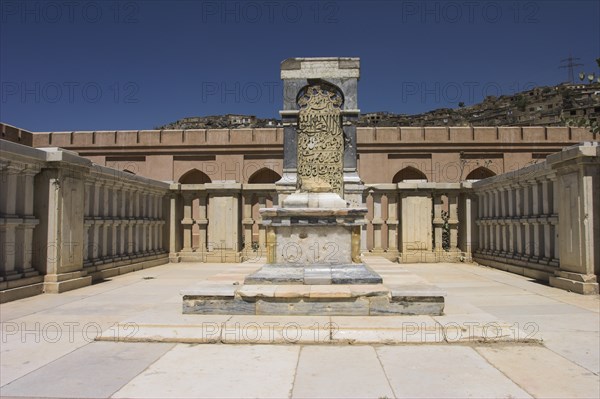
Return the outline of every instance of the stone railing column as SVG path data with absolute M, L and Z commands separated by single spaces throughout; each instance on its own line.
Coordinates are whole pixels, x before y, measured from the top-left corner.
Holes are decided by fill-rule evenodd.
M 558 204 L 558 218 L 560 262 L 560 269 L 555 271 L 555 275 L 550 277 L 550 285 L 584 294 L 599 294 L 598 276 L 600 276 L 600 228 L 600 146 L 598 142 L 590 142 L 564 149 L 559 153 L 548 156 L 547 161 L 556 172 L 557 176 L 557 187 L 555 199 Z
M 523 214 L 522 221 L 524 233 L 524 250 L 521 254 L 521 259 L 527 261 L 532 257 L 532 242 L 531 238 L 532 224 L 530 221 L 531 215 L 532 217 L 531 210 L 531 185 L 527 182 L 522 182 L 523 192 Z
M 83 268 L 83 253 L 84 247 L 81 242 L 84 231 L 84 212 L 85 192 L 84 181 L 91 165 L 89 161 L 71 154 L 55 149 L 43 149 L 48 153 L 52 153 L 52 161 L 36 177 L 36 200 L 34 204 L 35 212 L 40 218 L 40 225 L 46 228 L 34 230 L 33 241 L 39 243 L 45 243 L 44 249 L 35 252 L 33 261 L 37 269 L 46 273 L 44 277 L 44 292 L 55 293 L 71 290 L 91 284 L 91 276 L 87 276 Z M 76 159 L 79 164 L 64 164 L 67 159 Z
M 201 191 L 197 194 L 199 202 L 198 218 L 195 222 L 199 229 L 199 249 L 201 253 L 205 253 L 208 248 L 208 236 L 207 232 L 209 221 L 208 216 L 208 196 L 206 191 Z
M 16 194 L 18 183 L 18 175 L 21 171 L 22 167 L 13 163 L 5 163 L 2 168 L 3 187 L 0 191 L 0 199 L 1 197 L 0 210 L 4 213 L 0 233 L 2 236 L 1 242 L 4 247 L 0 249 L 2 254 L 0 261 L 3 264 L 2 269 L 4 279 L 9 281 L 18 279 L 22 276 L 17 270 L 16 264 L 17 238 L 17 227 L 21 221 L 17 214 L 16 206 L 18 198 Z
M 192 252 L 192 227 L 194 223 L 192 216 L 192 203 L 194 198 L 193 193 L 189 192 L 182 192 L 183 202 L 183 218 L 181 221 L 183 228 L 183 245 L 182 252 Z
M 433 219 L 434 235 L 434 250 L 438 252 L 443 251 L 443 227 L 444 221 L 442 217 L 442 201 L 441 194 L 434 192 L 432 193 L 434 213 Z
M 476 196 L 478 206 L 477 207 L 477 217 L 476 224 L 478 228 L 479 247 L 476 252 L 482 252 L 486 249 L 485 236 L 485 225 L 483 224 L 484 198 L 484 193 L 476 193 L 477 197 Z
M 543 228 L 544 245 L 543 246 L 543 255 L 541 262 L 545 264 L 549 264 L 552 254 L 552 246 L 555 244 L 551 238 L 551 234 L 552 228 L 550 220 L 552 202 L 551 181 L 548 179 L 544 179 L 541 183 L 542 211 L 544 219 Z
M 252 230 L 254 222 L 252 212 L 252 197 L 253 195 L 251 191 L 243 191 L 242 194 L 243 207 L 242 212 L 242 220 L 244 243 L 244 251 L 248 254 L 253 251 L 252 244 Z
M 258 244 L 261 249 L 266 248 L 266 230 L 262 223 L 262 218 L 259 213 L 257 217 L 256 223 L 258 226 Z M 266 197 L 264 193 L 258 194 L 258 199 L 259 209 L 266 207 Z
M 472 252 L 478 250 L 479 243 L 474 240 L 481 240 L 477 230 L 481 231 L 480 225 L 477 220 L 478 218 L 478 196 L 475 196 L 470 189 L 470 182 L 460 184 L 463 191 L 459 196 L 460 205 L 459 205 L 458 246 L 460 250 L 464 255 L 464 261 L 472 261 Z
M 458 192 L 451 192 L 447 195 L 449 207 L 449 217 L 448 221 L 450 232 L 450 251 L 458 251 L 458 229 L 459 225 L 458 210 Z
M 180 195 L 176 192 L 172 191 L 169 195 L 169 209 L 168 207 L 169 215 L 169 258 L 171 262 L 179 262 L 178 253 L 180 249 L 179 244 L 183 234 L 183 228 L 180 229 L 178 221 L 179 217 L 180 201 Z M 171 190 L 178 190 L 178 184 L 171 185 Z
M 493 231 L 492 233 L 494 250 L 493 248 L 493 255 L 500 256 L 502 251 L 501 246 L 502 239 L 501 228 L 500 219 L 501 221 L 500 206 L 500 202 L 501 192 L 499 188 L 495 188 L 492 192 L 492 227 Z
M 372 240 L 369 246 L 369 241 L 370 235 L 369 237 L 370 228 L 371 224 L 370 224 L 373 214 L 372 203 L 369 210 L 369 200 L 370 194 L 372 190 L 365 190 L 363 193 L 363 202 L 368 209 L 368 212 L 365 216 L 364 223 L 361 229 L 361 252 L 365 253 L 372 248 Z
M 524 241 L 523 236 L 524 226 L 522 222 L 524 215 L 524 209 L 523 188 L 518 182 L 515 186 L 515 208 L 516 246 L 516 257 L 521 257 L 524 252 Z
M 23 277 L 30 277 L 40 274 L 33 267 L 32 262 L 33 248 L 33 235 L 34 229 L 39 222 L 34 215 L 34 176 L 38 173 L 39 169 L 25 168 L 20 172 L 17 208 L 17 212 L 22 218 L 21 224 L 17 228 L 16 237 L 17 235 L 16 260 L 17 270 L 21 273 Z M 77 242 L 77 245 L 84 246 L 83 242 Z
M 536 180 L 530 180 L 532 195 L 532 214 L 529 220 L 532 225 L 532 229 L 531 234 L 532 238 L 531 242 L 532 248 L 531 261 L 538 262 L 541 258 L 541 252 L 540 250 L 543 244 L 544 237 L 540 233 L 541 229 L 540 226 L 542 211 L 541 207 L 540 188 L 540 183 Z
M 101 259 L 104 244 L 103 239 L 103 223 L 104 223 L 102 215 L 103 189 L 103 182 L 99 181 L 95 181 L 94 188 L 94 223 L 93 227 L 94 241 L 94 245 L 92 251 L 92 259 L 93 265 L 100 265 L 104 263 Z
M 386 223 L 388 230 L 388 246 L 387 250 L 391 255 L 398 256 L 398 212 L 398 193 L 395 191 L 388 191 L 386 195 L 387 195 L 388 210 L 387 215 L 388 215 Z
M 383 253 L 382 232 L 382 226 L 384 222 L 382 218 L 382 206 L 381 202 L 383 193 L 378 190 L 373 190 L 371 194 L 373 199 L 373 218 L 371 222 L 373 227 L 373 253 Z
M 514 185 L 507 185 L 508 195 L 507 199 L 508 203 L 507 224 L 508 232 L 507 236 L 508 244 L 508 252 L 507 256 L 511 258 L 515 256 L 515 244 L 516 236 L 515 229 L 516 231 L 515 222 L 515 189 Z
M 84 242 L 83 263 L 84 267 L 92 266 L 90 261 L 93 242 L 93 234 L 92 230 L 93 222 L 93 192 L 94 188 L 93 181 L 89 179 L 86 179 L 84 189 L 85 194 L 84 209 Z

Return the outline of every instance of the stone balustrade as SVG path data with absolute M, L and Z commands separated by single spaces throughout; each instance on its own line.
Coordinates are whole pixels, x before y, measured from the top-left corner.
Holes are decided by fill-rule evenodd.
M 172 184 L 171 189 L 174 196 L 172 200 L 173 206 L 178 207 L 180 203 L 183 210 L 180 218 L 172 220 L 172 231 L 181 230 L 182 238 L 181 242 L 171 241 L 171 261 L 236 262 L 243 260 L 261 259 L 265 256 L 267 244 L 266 231 L 258 210 L 277 203 L 277 195 L 275 184 L 241 184 L 233 182 L 216 182 L 204 184 Z M 177 209 L 173 209 L 173 214 L 177 214 Z
M 53 147 L 35 149 L 1 139 L 0 167 L 2 182 L 2 193 L 0 197 L 0 300 L 4 302 L 44 292 L 61 292 L 89 285 L 92 281 L 168 262 L 166 221 L 168 217 L 169 184 L 144 178 L 94 164 L 89 160 L 72 152 Z
M 479 248 L 475 253 L 475 258 L 480 262 L 523 274 L 535 278 L 547 280 L 559 268 L 558 239 L 558 185 L 556 179 L 556 173 L 546 161 L 507 174 L 474 183 L 475 192 L 478 198 L 478 216 L 476 222 L 479 228 Z
M 3 189 L 0 198 L 0 290 L 4 301 L 44 292 L 60 292 L 86 285 L 92 281 L 170 261 L 230 262 L 263 261 L 268 247 L 268 238 L 258 210 L 278 205 L 281 195 L 274 184 L 244 184 L 228 181 L 193 185 L 159 182 L 97 165 L 71 152 L 57 148 L 35 149 L 3 140 L 0 162 Z M 414 182 L 366 185 L 362 195 L 368 210 L 361 233 L 361 251 L 365 256 L 377 255 L 401 262 L 438 262 L 475 260 L 480 263 L 539 279 L 559 287 L 582 293 L 598 292 L 597 276 L 600 272 L 600 246 L 595 244 L 600 236 L 600 160 L 600 150 L 596 142 L 571 147 L 547 157 L 546 161 L 506 174 L 474 182 L 448 183 Z
M 548 156 L 545 161 L 508 173 L 473 183 L 473 191 L 477 196 L 478 210 L 476 224 L 479 234 L 479 245 L 472 255 L 477 262 L 549 282 L 552 285 L 582 293 L 598 293 L 597 276 L 600 272 L 600 246 L 598 242 L 600 235 L 600 198 L 600 147 L 596 141 L 566 148 L 561 152 Z
M 463 223 L 470 223 L 470 213 L 462 212 L 462 207 L 471 206 L 471 186 L 471 182 L 451 183 L 404 182 L 406 183 L 366 185 L 364 196 L 368 211 L 361 241 L 363 253 L 381 256 L 402 262 L 422 262 L 463 261 L 470 260 L 471 246 L 471 229 L 463 228 L 459 237 L 459 212 L 465 216 Z
M 156 182 L 112 169 L 95 165 L 86 176 L 84 194 L 84 230 L 85 244 L 83 252 L 83 270 L 95 278 L 103 278 L 114 274 L 116 267 L 122 267 L 134 263 L 139 265 L 127 268 L 133 270 L 140 268 L 139 263 L 165 258 L 168 254 L 167 247 L 164 243 L 165 217 L 167 204 L 164 199 L 169 192 L 169 184 Z

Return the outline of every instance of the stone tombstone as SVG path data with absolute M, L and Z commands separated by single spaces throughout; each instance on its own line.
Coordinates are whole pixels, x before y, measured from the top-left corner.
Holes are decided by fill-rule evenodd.
M 341 165 L 342 182 L 332 190 L 337 193 L 353 207 L 361 207 L 363 203 L 362 194 L 364 187 L 357 173 L 356 125 L 360 111 L 357 102 L 357 86 L 360 75 L 360 59 L 347 57 L 323 57 L 319 58 L 292 58 L 284 60 L 281 65 L 281 77 L 284 87 L 283 110 L 280 111 L 284 127 L 284 154 L 283 177 L 277 184 L 280 201 L 297 189 L 299 173 L 304 174 L 310 160 L 301 156 L 302 147 L 305 143 L 303 137 L 308 136 L 310 131 L 316 128 L 318 118 L 337 124 L 335 131 L 341 133 L 341 138 L 334 133 L 330 139 L 340 140 L 343 145 Z M 327 97 L 331 101 L 330 108 L 318 109 L 317 101 L 325 102 Z M 321 171 L 334 168 L 330 160 L 325 163 L 319 161 Z M 311 87 L 317 92 L 308 92 Z
M 283 61 L 282 76 L 286 82 L 285 92 L 293 95 L 294 110 L 282 111 L 286 118 L 285 157 L 288 167 L 278 188 L 287 191 L 279 206 L 260 209 L 263 224 L 267 230 L 267 265 L 245 278 L 245 284 L 294 284 L 317 285 L 344 284 L 379 284 L 383 279 L 360 261 L 360 230 L 368 209 L 362 205 L 362 185 L 356 171 L 355 130 L 353 125 L 345 120 L 346 111 L 345 107 L 349 102 L 356 106 L 356 82 L 358 78 L 358 59 L 334 58 L 303 58 Z M 286 95 L 284 108 L 291 105 Z M 354 115 L 358 112 L 354 107 L 350 113 Z M 299 89 L 295 90 L 294 81 Z M 344 91 L 346 87 L 350 97 Z

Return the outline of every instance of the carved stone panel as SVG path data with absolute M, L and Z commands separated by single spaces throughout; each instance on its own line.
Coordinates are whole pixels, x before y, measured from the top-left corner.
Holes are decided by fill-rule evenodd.
M 344 135 L 341 122 L 341 108 L 343 101 L 341 96 L 335 89 L 317 84 L 308 87 L 299 95 L 298 102 L 299 107 L 297 164 L 298 176 L 298 187 L 301 191 L 316 192 L 334 192 L 343 197 L 343 170 L 344 148 Z

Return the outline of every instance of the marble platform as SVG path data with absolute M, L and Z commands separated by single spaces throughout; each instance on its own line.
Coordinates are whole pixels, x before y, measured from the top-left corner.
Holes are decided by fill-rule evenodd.
M 382 283 L 382 278 L 378 274 L 365 264 L 361 264 L 307 265 L 279 264 L 267 264 L 255 272 L 247 276 L 244 281 L 245 284 L 290 284 L 313 285 L 346 284 L 378 284 Z

